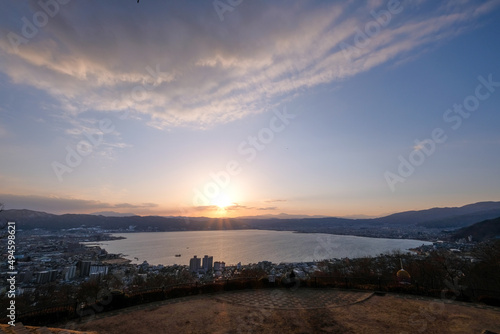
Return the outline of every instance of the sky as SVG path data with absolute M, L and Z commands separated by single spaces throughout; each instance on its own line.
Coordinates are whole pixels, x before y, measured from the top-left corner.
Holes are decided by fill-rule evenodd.
M 272 1 L 228 0 L 204 1 L 102 1 L 51 0 L 33 1 L 5 0 L 0 15 L 0 200 L 6 209 L 29 209 L 59 214 L 106 212 L 131 213 L 142 215 L 227 217 L 269 215 L 379 216 L 395 212 L 500 200 L 500 39 L 500 0 L 473 0 Z

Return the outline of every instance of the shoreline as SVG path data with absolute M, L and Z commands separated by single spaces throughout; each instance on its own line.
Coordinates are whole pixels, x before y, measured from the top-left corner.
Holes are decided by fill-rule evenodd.
M 120 234 L 139 233 L 154 233 L 197 232 L 211 232 L 234 231 L 264 231 L 285 232 L 289 232 L 297 234 L 324 234 L 342 236 L 348 236 L 366 238 L 380 239 L 401 240 L 407 240 L 427 242 L 433 243 L 441 239 L 436 237 L 432 238 L 414 238 L 410 237 L 406 238 L 399 237 L 395 237 L 383 235 L 360 234 L 344 233 L 340 232 L 318 231 L 308 231 L 292 230 L 270 229 L 264 229 L 254 228 L 252 229 L 230 229 L 190 230 L 181 230 L 159 231 L 128 231 L 106 232 L 107 234 L 114 235 Z M 116 239 L 107 239 L 102 241 L 116 240 L 123 239 L 128 239 L 122 236 L 117 236 Z
M 404 253 L 417 254 L 415 250 L 423 246 L 432 246 L 432 242 L 428 241 L 412 239 L 376 238 L 361 236 L 328 234 L 324 233 L 315 233 L 318 237 L 304 237 L 314 233 L 303 233 L 295 231 L 272 231 L 277 233 L 277 243 L 291 233 L 296 236 L 293 240 L 304 240 L 298 242 L 307 246 L 309 256 L 300 255 L 296 257 L 288 255 L 275 257 L 264 256 L 257 258 L 250 258 L 246 259 L 240 258 L 233 260 L 229 253 L 212 252 L 210 247 L 205 250 L 197 248 L 191 243 L 182 244 L 180 247 L 174 240 L 186 238 L 191 239 L 188 233 L 180 235 L 164 234 L 167 232 L 162 232 L 164 237 L 160 234 L 156 237 L 145 235 L 141 232 L 126 232 L 137 234 L 128 238 L 135 245 L 132 250 L 128 243 L 114 243 L 111 247 L 102 242 L 85 244 L 89 246 L 95 245 L 102 248 L 111 254 L 119 254 L 122 258 L 125 253 L 127 259 L 131 260 L 131 264 L 140 264 L 144 259 L 151 265 L 161 264 L 165 266 L 178 265 L 189 265 L 189 259 L 195 255 L 209 254 L 216 259 L 231 263 L 256 263 L 260 261 L 269 261 L 273 263 L 296 263 L 318 262 L 324 260 L 346 258 L 375 257 L 382 253 L 390 253 L 397 249 Z M 211 239 L 215 238 L 221 242 L 245 235 L 245 231 L 252 232 L 248 234 L 251 240 L 265 234 L 268 230 L 250 229 L 248 230 L 223 230 L 230 231 L 228 234 L 216 233 L 222 230 L 210 230 L 215 234 L 207 233 L 197 233 L 195 237 Z M 138 250 L 134 242 L 136 237 L 142 242 L 146 240 L 150 242 L 167 242 L 166 253 L 162 255 L 146 256 L 143 247 Z M 365 247 L 360 250 L 347 251 L 353 247 L 331 252 L 328 243 L 354 245 L 360 241 L 361 245 L 374 243 L 373 249 L 381 248 L 380 252 L 371 253 Z M 266 243 L 272 244 L 275 238 L 268 236 Z M 394 243 L 394 247 L 386 247 L 378 245 Z M 172 231 L 176 232 L 207 232 L 208 231 Z M 174 257 L 176 254 L 182 254 L 182 257 Z M 313 243 L 312 247 L 307 245 Z M 411 244 L 406 245 L 407 241 Z

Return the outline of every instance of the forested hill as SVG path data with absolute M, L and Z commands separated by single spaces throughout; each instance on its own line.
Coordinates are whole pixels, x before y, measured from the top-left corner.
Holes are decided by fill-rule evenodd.
M 461 229 L 457 231 L 454 235 L 454 239 L 466 238 L 472 236 L 472 241 L 482 241 L 495 238 L 500 238 L 500 216 L 499 218 L 486 220 Z
M 146 216 L 111 217 L 100 215 L 76 214 L 56 215 L 42 212 L 27 210 L 5 210 L 0 215 L 3 220 L 17 221 L 19 228 L 28 229 L 41 228 L 54 230 L 84 227 L 99 227 L 110 230 L 129 229 L 130 226 L 134 226 L 136 231 L 172 231 L 195 230 L 248 229 L 263 229 L 284 230 L 306 232 L 334 232 L 344 228 L 374 228 L 381 227 L 402 228 L 411 226 L 419 229 L 434 228 L 455 228 L 468 226 L 483 220 L 500 217 L 500 202 L 482 202 L 455 208 L 434 208 L 426 210 L 401 212 L 384 217 L 371 219 L 355 219 L 328 217 L 324 218 L 308 218 L 278 219 L 274 218 L 256 219 L 250 217 L 242 218 L 173 217 Z

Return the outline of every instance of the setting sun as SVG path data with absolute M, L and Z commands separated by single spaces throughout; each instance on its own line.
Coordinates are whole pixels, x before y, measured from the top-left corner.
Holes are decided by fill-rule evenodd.
M 229 206 L 233 205 L 234 204 L 228 196 L 224 194 L 221 194 L 221 195 L 212 200 L 213 205 L 217 206 L 219 209 L 224 210 Z

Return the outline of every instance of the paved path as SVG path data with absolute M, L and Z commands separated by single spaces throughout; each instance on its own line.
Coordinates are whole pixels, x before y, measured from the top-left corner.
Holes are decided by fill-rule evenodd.
M 240 290 L 225 292 L 213 293 L 182 297 L 144 304 L 108 312 L 98 313 L 84 320 L 89 321 L 121 314 L 127 314 L 135 312 L 139 310 L 151 310 L 162 306 L 186 302 L 203 299 L 214 299 L 219 302 L 256 308 L 257 309 L 308 309 L 331 308 L 339 307 L 364 302 L 375 294 L 371 291 L 328 289 L 298 288 L 300 289 L 274 289 Z M 456 301 L 435 299 L 427 297 L 399 294 L 388 294 L 388 296 L 404 299 L 411 299 L 432 302 L 443 302 L 447 304 L 457 304 L 462 306 L 496 310 L 500 313 L 500 308 L 480 304 L 460 302 Z M 77 322 L 68 322 L 65 327 L 68 328 L 70 324 L 76 325 Z
M 309 309 L 328 308 L 344 306 L 361 302 L 369 298 L 374 294 L 370 292 L 348 291 L 336 290 L 302 289 L 292 290 L 280 289 L 264 289 L 260 290 L 254 290 L 234 291 L 215 296 L 216 300 L 223 302 L 258 308 L 279 309 Z
M 308 309 L 338 307 L 361 302 L 371 297 L 374 292 L 366 291 L 346 291 L 334 289 L 308 289 L 301 288 L 293 290 L 277 289 L 241 290 L 226 292 L 204 294 L 182 297 L 144 304 L 102 313 L 97 313 L 91 317 L 97 319 L 121 314 L 125 314 L 135 312 L 139 310 L 145 310 L 173 304 L 191 301 L 199 299 L 212 298 L 220 302 L 259 308 L 290 309 Z

